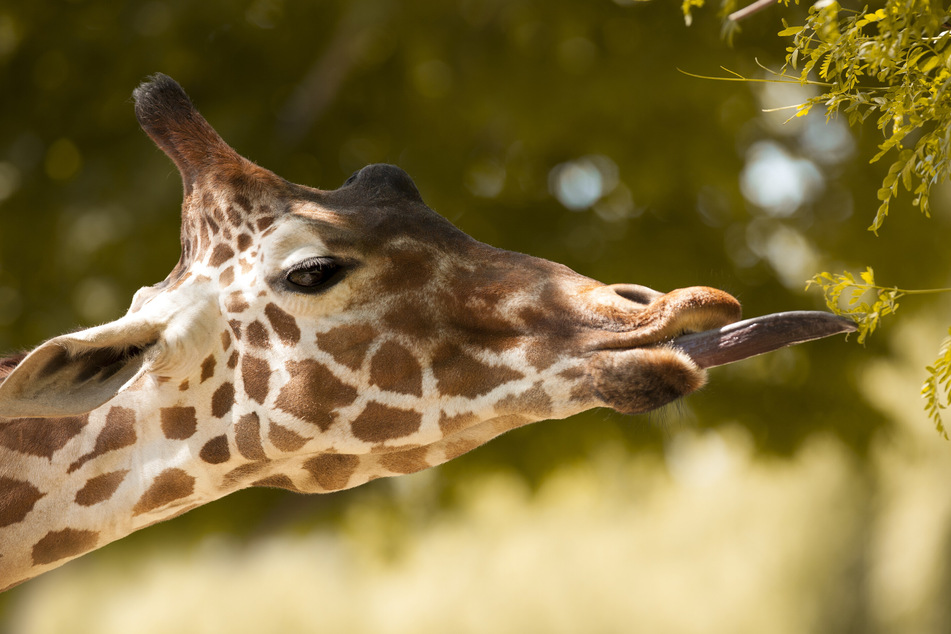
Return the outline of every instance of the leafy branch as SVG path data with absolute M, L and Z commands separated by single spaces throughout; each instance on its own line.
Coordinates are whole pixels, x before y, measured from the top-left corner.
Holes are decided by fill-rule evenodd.
M 882 317 L 895 313 L 899 307 L 898 300 L 907 295 L 916 295 L 946 293 L 951 292 L 951 288 L 921 289 L 903 289 L 896 287 L 885 287 L 875 283 L 874 272 L 870 266 L 860 274 L 860 281 L 850 272 L 835 274 L 824 272 L 816 275 L 806 283 L 806 290 L 815 285 L 822 290 L 829 309 L 839 315 L 846 316 L 855 321 L 858 327 L 858 343 L 863 344 L 868 336 L 878 328 Z
M 948 408 L 951 391 L 951 328 L 949 328 L 947 337 L 942 344 L 937 358 L 931 365 L 926 367 L 928 375 L 921 389 L 921 394 L 926 402 L 925 409 L 929 416 L 935 424 L 938 431 L 947 441 L 949 437 L 942 421 L 941 411 Z M 943 397 L 939 394 L 939 390 L 943 390 Z
M 879 204 L 869 229 L 878 236 L 890 211 L 890 205 L 902 189 L 912 195 L 911 203 L 930 218 L 930 196 L 933 186 L 949 180 L 951 170 L 951 11 L 933 0 L 884 0 L 884 7 L 870 11 L 867 5 L 859 11 L 843 9 L 835 0 L 821 0 L 809 7 L 804 24 L 791 26 L 784 21 L 778 36 L 791 39 L 783 69 L 757 81 L 792 82 L 820 87 L 819 94 L 791 107 L 797 109 L 792 118 L 808 114 L 813 107 L 825 107 L 827 120 L 841 112 L 853 128 L 872 117 L 884 137 L 870 163 L 890 157 L 891 162 L 877 192 Z M 903 296 L 951 292 L 947 289 L 910 290 L 877 285 L 870 266 L 857 279 L 849 271 L 842 274 L 818 273 L 806 285 L 822 288 L 829 310 L 857 321 L 859 344 L 878 328 L 883 318 L 895 313 Z M 927 413 L 945 439 L 949 439 L 941 417 L 951 400 L 951 328 L 935 360 L 926 370 L 927 375 L 921 390 Z M 737 0 L 721 0 L 721 17 L 735 26 L 737 21 L 776 4 L 788 7 L 790 0 L 757 0 L 736 11 Z M 683 0 L 682 8 L 689 23 L 690 10 L 702 6 L 705 0 Z M 727 70 L 735 77 L 717 78 L 729 81 L 754 81 Z
M 807 282 L 806 289 L 816 285 L 821 288 L 828 308 L 834 313 L 851 318 L 858 327 L 858 342 L 863 345 L 867 337 L 879 327 L 882 317 L 895 313 L 899 307 L 898 300 L 908 292 L 897 288 L 887 288 L 875 284 L 873 270 L 869 266 L 860 276 L 861 281 L 856 280 L 854 275 L 847 271 L 842 274 L 820 273 Z
M 879 205 L 869 229 L 878 234 L 901 187 L 912 195 L 912 204 L 929 217 L 931 188 L 951 177 L 951 46 L 951 32 L 947 28 L 948 13 L 939 4 L 921 0 L 887 0 L 884 8 L 845 13 L 836 2 L 812 5 L 804 26 L 786 28 L 778 34 L 793 40 L 787 50 L 786 65 L 800 71 L 799 80 L 805 84 L 814 75 L 830 86 L 798 107 L 798 115 L 817 105 L 825 106 L 827 119 L 842 109 L 852 127 L 861 124 L 872 115 L 884 137 L 871 164 L 891 155 L 892 161 L 877 193 Z M 821 287 L 831 311 L 852 317 L 859 324 L 859 343 L 878 327 L 881 319 L 896 312 L 899 299 L 906 295 L 947 292 L 951 289 L 910 290 L 877 286 L 869 266 L 857 282 L 851 274 L 835 275 L 820 273 L 809 282 Z M 944 438 L 949 439 L 941 417 L 951 398 L 951 339 L 945 339 L 934 362 L 926 368 L 926 378 L 921 390 L 926 412 Z M 876 91 L 861 86 L 864 78 L 873 78 L 884 86 Z
M 884 138 L 871 162 L 876 162 L 894 152 L 894 158 L 877 194 L 880 203 L 869 229 L 877 234 L 888 215 L 891 201 L 898 195 L 901 186 L 913 196 L 911 203 L 930 216 L 930 192 L 934 185 L 948 180 L 951 173 L 951 74 L 947 66 L 951 56 L 951 33 L 946 26 L 947 12 L 929 0 L 887 0 L 883 9 L 843 12 L 837 2 L 818 3 L 810 8 L 804 25 L 784 28 L 778 36 L 792 38 L 792 45 L 787 47 L 786 66 L 798 70 L 801 83 L 808 83 L 813 74 L 829 85 L 825 91 L 801 104 L 799 108 L 806 111 L 819 104 L 826 107 L 827 119 L 842 110 L 853 127 L 873 116 Z M 861 84 L 864 78 L 873 78 L 883 86 L 873 92 Z
M 818 2 L 810 7 L 804 25 L 790 26 L 784 21 L 778 36 L 792 38 L 782 71 L 769 71 L 776 78 L 754 79 L 739 76 L 719 79 L 731 81 L 795 81 L 803 85 L 819 86 L 824 90 L 795 107 L 801 117 L 817 106 L 825 107 L 827 120 L 842 111 L 854 127 L 873 117 L 884 138 L 871 164 L 891 155 L 895 156 L 877 193 L 880 203 L 869 229 L 877 234 L 888 215 L 892 200 L 898 196 L 901 186 L 912 195 L 912 204 L 930 217 L 930 194 L 933 186 L 951 179 L 951 46 L 951 31 L 948 27 L 949 12 L 929 0 L 886 0 L 885 7 L 876 10 L 844 11 L 837 2 Z M 735 0 L 724 0 L 720 14 L 732 23 L 768 6 L 789 4 L 789 0 L 755 2 L 738 11 Z M 692 10 L 703 5 L 706 0 L 683 0 L 682 8 L 688 20 Z M 873 78 L 877 85 L 870 86 L 862 81 Z
M 923 289 L 903 289 L 896 287 L 887 287 L 876 284 L 872 268 L 868 266 L 857 281 L 853 274 L 847 271 L 842 274 L 820 273 L 807 282 L 806 289 L 816 285 L 822 290 L 827 305 L 834 313 L 848 317 L 857 323 L 858 343 L 864 343 L 867 337 L 879 327 L 882 318 L 895 313 L 899 306 L 898 300 L 907 295 L 937 294 L 951 292 L 951 288 Z M 951 396 L 951 328 L 949 328 L 949 338 L 943 342 L 936 360 L 926 368 L 927 376 L 920 392 L 925 401 L 925 410 L 939 432 L 948 440 L 948 435 L 942 421 L 941 411 L 947 409 Z

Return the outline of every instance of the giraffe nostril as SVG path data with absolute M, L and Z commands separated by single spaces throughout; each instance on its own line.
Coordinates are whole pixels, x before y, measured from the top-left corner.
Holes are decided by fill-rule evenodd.
M 634 284 L 615 284 L 608 287 L 618 295 L 630 301 L 646 306 L 658 298 L 663 296 L 664 294 L 645 286 Z

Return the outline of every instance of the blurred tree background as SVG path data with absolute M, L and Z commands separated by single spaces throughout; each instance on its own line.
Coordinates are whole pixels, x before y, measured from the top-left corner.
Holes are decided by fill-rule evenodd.
M 795 24 L 798 7 L 767 9 L 750 18 L 729 47 L 713 10 L 696 11 L 689 30 L 676 3 L 659 1 L 397 0 L 138 0 L 0 1 L 0 350 L 26 349 L 53 335 L 120 317 L 137 288 L 162 280 L 178 259 L 180 180 L 171 162 L 137 129 L 130 91 L 157 70 L 179 80 L 206 118 L 237 151 L 292 181 L 332 190 L 367 162 L 391 162 L 410 172 L 428 205 L 481 241 L 558 261 L 606 283 L 633 282 L 664 290 L 699 284 L 720 287 L 740 298 L 747 316 L 824 306 L 821 296 L 803 287 L 816 272 L 874 265 L 878 280 L 913 278 L 916 287 L 949 287 L 947 188 L 934 191 L 930 221 L 900 199 L 893 204 L 884 242 L 866 231 L 886 165 L 868 164 L 882 135 L 813 113 L 784 124 L 789 113 L 763 111 L 802 102 L 814 94 L 805 86 L 701 81 L 677 70 L 715 76 L 722 65 L 751 78 L 783 64 L 780 16 Z M 827 339 L 712 371 L 709 388 L 659 413 L 634 419 L 603 411 L 522 428 L 437 470 L 318 498 L 273 490 L 245 491 L 132 536 L 0 597 L 0 626 L 12 632 L 113 631 L 100 621 L 78 619 L 69 606 L 143 632 L 135 613 L 180 631 L 220 631 L 236 579 L 245 586 L 244 618 L 226 629 L 255 632 L 281 621 L 287 631 L 447 631 L 432 615 L 444 613 L 462 631 L 562 631 L 574 631 L 575 616 L 603 631 L 711 631 L 711 622 L 729 631 L 801 631 L 946 631 L 951 613 L 937 598 L 950 589 L 951 502 L 939 485 L 947 473 L 948 444 L 935 433 L 916 397 L 922 369 L 944 334 L 948 300 L 927 297 L 902 306 L 905 327 L 886 327 L 863 347 Z M 271 545 L 315 535 L 323 541 L 307 566 L 257 576 L 252 560 Z M 638 613 L 630 596 L 608 604 L 538 580 L 570 577 L 599 588 L 600 573 L 614 592 L 649 597 Z M 367 589 L 429 551 L 442 554 L 399 592 Z M 532 557 L 483 548 L 514 535 L 547 552 L 533 576 Z M 183 562 L 170 577 L 135 572 L 164 559 Z M 573 548 L 599 540 L 614 554 L 572 558 Z M 422 579 L 450 580 L 464 590 L 439 597 Z M 479 603 L 477 588 L 510 585 L 513 593 Z M 341 574 L 337 596 L 306 574 Z M 294 621 L 292 607 L 309 602 L 312 620 Z M 217 616 L 194 616 L 199 604 L 219 606 Z M 439 611 L 419 601 L 425 590 L 443 604 Z M 546 531 L 545 518 L 578 530 Z M 210 562 L 232 561 L 212 578 Z M 330 624 L 327 602 L 343 615 Z M 126 608 L 110 604 L 120 587 Z M 143 595 L 165 608 L 150 612 Z M 345 602 L 364 617 L 342 614 Z

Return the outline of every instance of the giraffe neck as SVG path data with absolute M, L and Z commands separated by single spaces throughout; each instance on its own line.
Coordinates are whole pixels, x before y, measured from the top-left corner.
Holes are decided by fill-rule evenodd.
M 14 585 L 148 525 L 167 519 L 228 493 L 210 485 L 213 471 L 198 471 L 189 467 L 193 460 L 187 443 L 170 444 L 165 434 L 184 434 L 191 423 L 188 417 L 162 406 L 147 390 L 133 389 L 101 408 L 81 416 L 53 418 L 0 419 L 0 588 Z
M 334 491 L 354 487 L 378 478 L 411 473 L 446 462 L 507 431 L 537 419 L 512 413 L 524 410 L 524 404 L 511 402 L 484 418 L 473 413 L 444 418 L 440 424 L 441 436 L 426 444 L 380 447 L 369 453 L 350 453 L 328 446 L 326 437 L 307 435 L 253 411 L 253 403 L 237 395 L 228 373 L 215 384 L 213 366 L 241 367 L 231 349 L 222 345 L 219 354 L 208 357 L 197 375 L 181 381 L 159 380 L 147 374 L 104 406 L 80 417 L 0 419 L 0 589 L 15 585 L 142 528 L 176 516 L 248 486 L 269 486 L 310 493 Z M 193 405 L 182 399 L 197 392 L 197 386 L 204 397 Z M 1 368 L 16 361 L 0 360 Z

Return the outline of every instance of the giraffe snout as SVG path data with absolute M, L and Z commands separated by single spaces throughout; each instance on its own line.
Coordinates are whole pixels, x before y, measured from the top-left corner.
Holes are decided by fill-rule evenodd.
M 608 340 L 603 343 L 603 347 L 626 348 L 656 344 L 682 334 L 719 328 L 739 320 L 741 315 L 741 309 L 739 301 L 726 292 L 708 287 L 689 287 L 663 293 L 644 286 L 632 284 L 615 284 L 594 289 L 591 295 L 591 305 L 602 319 L 601 329 Z

